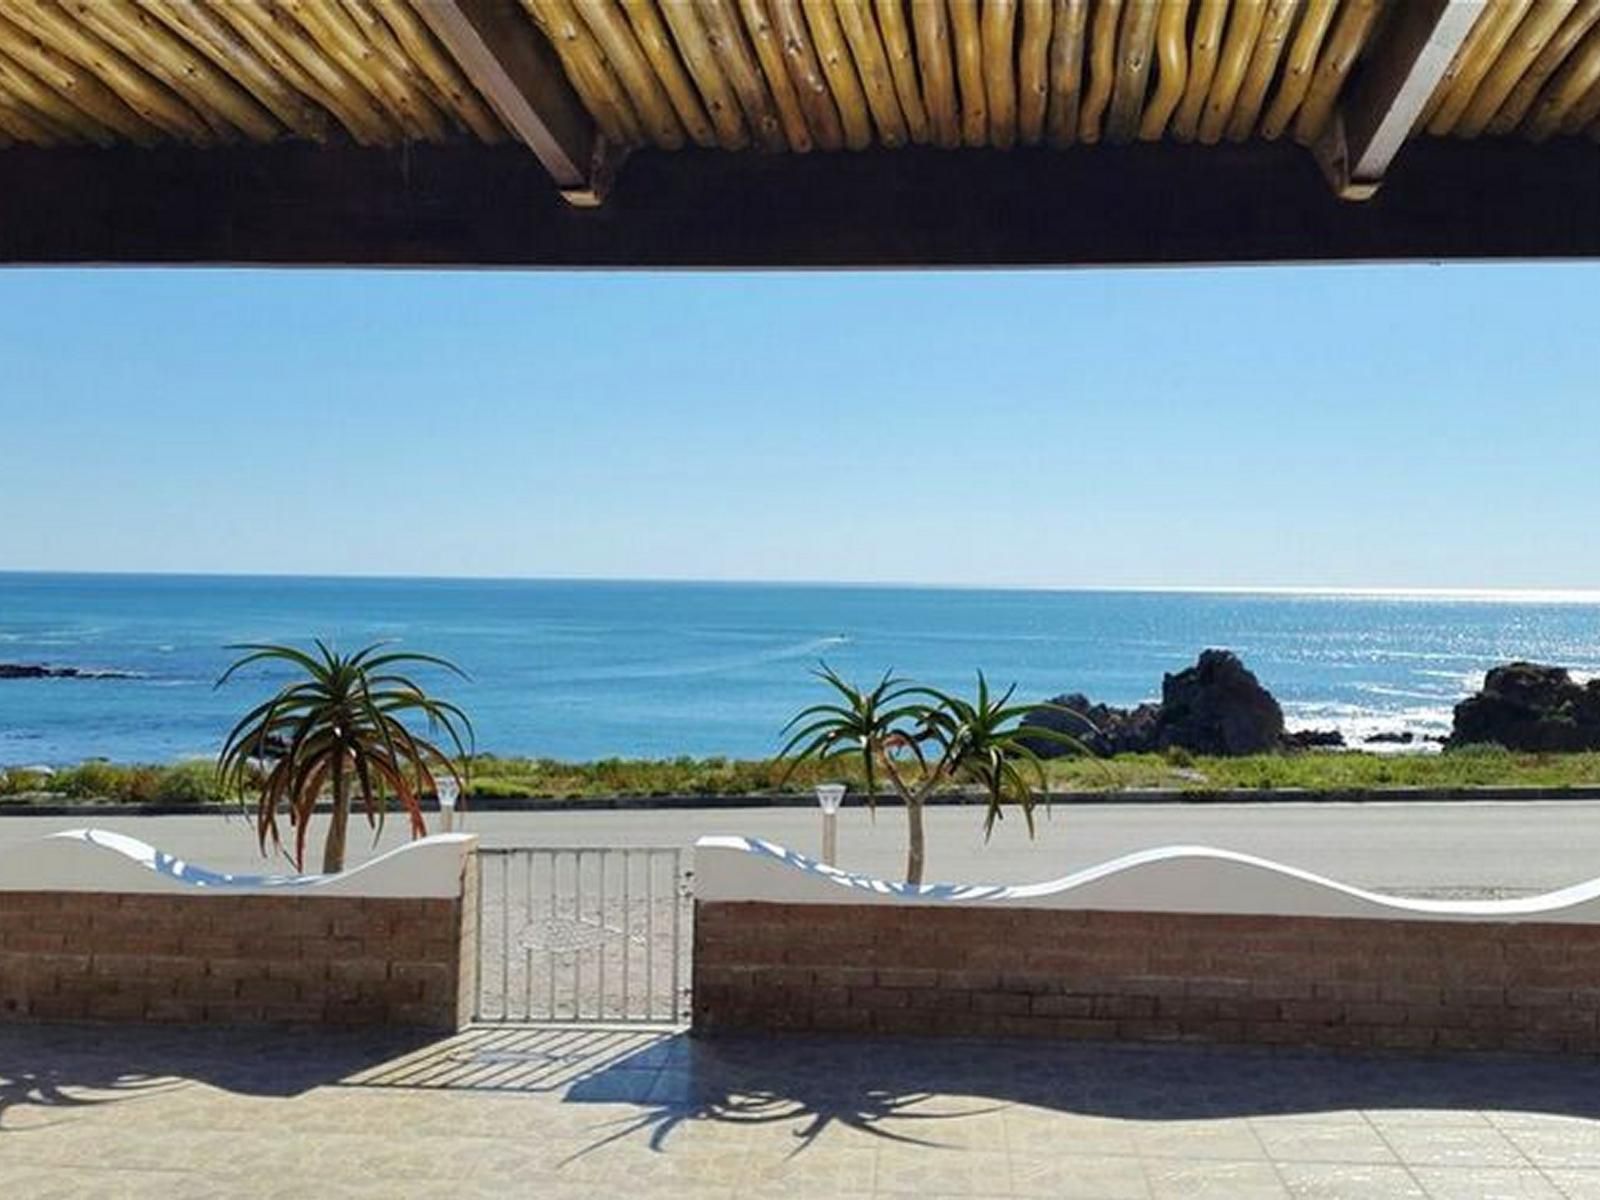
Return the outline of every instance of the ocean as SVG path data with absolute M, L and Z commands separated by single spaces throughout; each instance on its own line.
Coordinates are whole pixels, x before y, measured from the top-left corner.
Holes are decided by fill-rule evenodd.
M 426 671 L 418 676 L 469 711 L 483 751 L 577 760 L 608 757 L 765 756 L 777 749 L 781 724 L 798 708 L 824 696 L 809 670 L 823 661 L 863 681 L 888 669 L 943 688 L 969 687 L 978 669 L 1031 700 L 1074 690 L 1122 706 L 1158 697 L 1162 674 L 1185 667 L 1208 645 L 1234 649 L 1282 702 L 1291 727 L 1339 728 L 1353 742 L 1382 731 L 1446 734 L 1453 703 L 1477 686 L 1486 667 L 1518 657 L 1600 672 L 1600 596 L 1365 594 L 997 590 L 869 586 L 574 581 L 0 574 L 0 661 L 132 673 L 132 679 L 0 679 L 0 765 L 67 764 L 90 758 L 159 762 L 214 753 L 233 719 L 267 694 L 281 676 L 257 669 L 214 689 L 235 642 L 328 639 L 347 650 L 377 639 L 450 658 L 470 674 L 470 683 Z

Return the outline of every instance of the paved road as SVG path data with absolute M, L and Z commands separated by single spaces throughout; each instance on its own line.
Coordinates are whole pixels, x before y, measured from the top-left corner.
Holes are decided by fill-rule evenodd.
M 1169 844 L 1204 844 L 1255 853 L 1367 886 L 1414 893 L 1461 894 L 1543 891 L 1600 875 L 1600 803 L 1551 803 L 1055 806 L 1031 841 L 1020 819 L 1009 817 L 986 846 L 976 808 L 945 808 L 929 811 L 929 879 L 1010 882 L 1044 880 L 1133 850 Z M 808 852 L 816 850 L 820 817 L 808 809 L 682 810 L 593 813 L 473 813 L 466 825 L 492 845 L 686 845 L 705 833 L 755 834 Z M 94 824 L 128 833 L 198 863 L 226 870 L 263 870 L 249 826 L 238 816 L 94 818 Z M 904 814 L 886 807 L 874 821 L 864 809 L 846 809 L 840 818 L 841 866 L 894 877 L 903 864 Z M 83 819 L 0 817 L 0 847 L 87 823 Z M 363 827 L 352 827 L 353 859 L 373 853 Z M 379 850 L 396 845 L 404 833 L 402 823 L 391 820 Z

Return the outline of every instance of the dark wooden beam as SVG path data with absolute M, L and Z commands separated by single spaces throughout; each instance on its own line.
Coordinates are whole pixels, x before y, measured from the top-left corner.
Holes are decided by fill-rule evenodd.
M 1584 138 L 1535 145 L 1511 139 L 1428 139 L 1411 144 L 1375 200 L 1357 206 L 1336 199 L 1309 155 L 1297 146 L 1267 143 L 998 151 L 917 149 L 781 156 L 702 151 L 642 152 L 631 159 L 607 205 L 585 211 L 562 202 L 534 156 L 517 146 L 412 147 L 405 152 L 296 145 L 207 149 L 8 149 L 0 152 L 0 263 L 248 264 L 580 267 L 825 267 L 1094 266 L 1318 261 L 1600 257 L 1600 153 Z
M 1483 0 L 1406 0 L 1394 10 L 1393 23 L 1353 81 L 1315 152 L 1336 191 L 1346 199 L 1368 199 L 1377 189 L 1474 24 L 1485 9 Z
M 594 200 L 593 178 L 597 137 L 595 126 L 570 86 L 553 50 L 511 0 L 417 0 L 415 7 L 442 44 L 509 129 L 532 150 L 556 184 L 577 204 Z

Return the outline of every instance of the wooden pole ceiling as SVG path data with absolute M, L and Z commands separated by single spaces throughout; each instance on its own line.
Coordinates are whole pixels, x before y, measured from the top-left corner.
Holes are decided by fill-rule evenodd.
M 594 125 L 567 81 L 549 45 L 507 6 L 487 0 L 425 0 L 416 10 L 467 77 L 504 122 L 536 155 L 560 190 L 576 199 L 592 197 L 591 180 L 597 137 Z
M 1363 76 L 1348 92 L 1335 116 L 1314 147 L 1334 189 L 1343 199 L 1369 199 L 1416 125 L 1475 26 L 1486 14 L 1485 0 L 1410 0 L 1394 14 L 1390 35 L 1372 53 Z
M 830 264 L 1182 261 L 1591 254 L 1600 212 L 1591 204 L 1600 160 L 1600 0 L 0 0 L 0 261 L 338 261 L 563 263 Z M 1330 217 L 1328 206 L 1373 210 L 1361 218 Z

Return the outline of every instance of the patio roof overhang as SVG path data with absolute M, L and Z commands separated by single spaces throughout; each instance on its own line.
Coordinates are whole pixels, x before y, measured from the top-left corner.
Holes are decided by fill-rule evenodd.
M 518 0 L 0 0 L 0 263 L 303 263 L 574 266 L 1050 265 L 1596 256 L 1600 236 L 1600 0 Z

